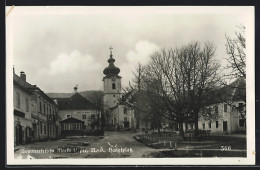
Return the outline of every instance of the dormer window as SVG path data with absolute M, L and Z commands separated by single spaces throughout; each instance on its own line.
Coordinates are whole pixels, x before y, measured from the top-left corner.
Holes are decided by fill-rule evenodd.
M 116 89 L 116 87 L 115 83 L 112 83 L 112 89 Z

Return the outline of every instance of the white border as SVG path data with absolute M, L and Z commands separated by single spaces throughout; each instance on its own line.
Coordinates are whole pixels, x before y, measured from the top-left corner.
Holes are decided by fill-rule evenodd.
M 103 11 L 104 15 L 107 12 L 111 12 L 120 14 L 122 12 L 130 12 L 134 10 L 141 10 L 149 14 L 149 11 L 157 10 L 160 12 L 166 13 L 174 9 L 176 13 L 199 13 L 204 14 L 213 13 L 217 13 L 221 14 L 226 13 L 241 13 L 241 10 L 247 14 L 248 20 L 246 29 L 247 69 L 246 67 L 247 75 L 246 83 L 247 107 L 247 158 L 126 158 L 84 159 L 58 159 L 22 160 L 14 159 L 14 139 L 13 132 L 14 128 L 13 124 L 14 120 L 13 115 L 13 65 L 13 58 L 10 57 L 6 58 L 6 93 L 7 91 L 6 100 L 6 105 L 7 111 L 6 115 L 7 135 L 7 165 L 254 165 L 255 163 L 255 73 L 254 50 L 255 46 L 254 41 L 254 7 L 231 7 L 233 6 L 225 7 L 182 7 L 154 7 L 95 7 L 91 8 L 90 12 L 96 11 L 98 12 Z M 10 41 L 6 44 L 7 48 L 6 56 L 12 56 L 12 44 L 13 36 L 7 29 L 8 36 L 6 36 Z M 34 15 L 43 14 L 44 11 L 39 11 Z M 24 15 L 29 14 L 25 9 L 23 12 Z M 61 14 L 69 15 L 68 11 Z M 80 9 L 76 14 L 81 15 Z M 85 8 L 83 7 L 69 7 L 72 8 Z M 111 10 L 111 8 L 117 8 L 117 10 Z M 55 14 L 56 10 L 53 10 L 53 14 Z M 11 25 L 6 25 L 9 29 Z M 67 8 L 65 7 L 57 7 L 60 8 Z M 14 12 L 13 10 L 10 15 Z M 8 6 L 6 12 L 9 8 Z M 12 24 L 12 22 L 8 23 Z

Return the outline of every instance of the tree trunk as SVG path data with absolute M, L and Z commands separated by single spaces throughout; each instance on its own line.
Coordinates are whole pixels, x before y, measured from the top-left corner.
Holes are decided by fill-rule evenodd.
M 101 110 L 101 133 L 104 134 L 105 118 L 104 113 L 104 112 L 105 111 Z
M 184 139 L 185 139 L 184 134 L 183 127 L 183 123 L 182 122 L 178 124 L 180 125 L 179 128 L 179 136 L 180 136 Z
M 157 127 L 158 125 L 158 132 L 159 136 L 161 136 L 160 125 L 161 123 L 159 118 L 158 122 Z
M 148 133 L 148 121 L 145 122 L 145 128 L 146 126 L 145 130 L 145 133 Z
M 198 133 L 198 129 L 199 131 L 198 126 L 198 112 L 197 114 L 196 112 L 194 121 L 195 125 L 195 135 L 199 134 Z

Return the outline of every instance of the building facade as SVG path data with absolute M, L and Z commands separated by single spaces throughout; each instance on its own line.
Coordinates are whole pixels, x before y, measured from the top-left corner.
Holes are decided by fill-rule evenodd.
M 38 87 L 36 85 L 32 85 L 26 81 L 26 75 L 22 71 L 19 78 L 15 73 L 13 74 L 14 90 L 13 95 L 14 93 L 14 126 L 15 146 L 20 144 L 24 144 L 36 141 L 46 140 L 56 138 L 58 137 L 60 132 L 59 128 L 58 119 L 58 105 L 50 98 Z
M 199 120 L 199 129 L 204 130 L 210 130 L 212 134 L 213 133 L 224 133 L 228 134 L 237 133 L 244 133 L 246 130 L 246 119 L 240 113 L 245 111 L 245 106 L 244 108 L 245 102 L 243 101 L 234 101 L 236 102 L 232 102 L 232 105 L 227 103 L 218 103 L 207 107 L 211 107 L 212 112 L 215 112 L 215 114 L 218 114 L 218 117 L 214 119 L 206 119 L 202 117 Z
M 27 89 L 28 85 L 24 82 L 25 78 L 25 74 L 21 71 L 21 77 L 17 76 L 18 75 L 13 74 L 13 103 L 14 111 L 13 116 L 14 114 L 14 146 L 19 146 L 17 145 L 25 144 L 31 142 L 32 135 L 32 131 L 31 110 L 31 106 L 30 102 L 32 93 L 31 91 Z
M 54 98 L 55 101 L 57 101 L 59 108 L 60 123 L 63 123 L 73 121 L 71 122 L 72 124 L 75 120 L 79 120 L 76 122 L 83 122 L 82 126 L 81 126 L 80 130 L 86 132 L 94 132 L 99 130 L 100 126 L 100 122 L 101 114 L 91 102 L 82 96 L 77 92 L 77 88 L 75 86 L 74 90 L 75 90 L 73 95 L 67 98 Z M 63 125 L 60 125 L 62 135 L 68 135 L 67 130 L 72 130 L 69 128 L 64 128 Z
M 36 86 L 33 90 L 34 93 L 32 97 L 32 105 L 33 109 L 32 113 L 33 133 L 33 139 L 37 141 L 39 141 L 56 138 L 58 137 L 60 133 L 59 124 L 58 105 L 42 91 L 38 88 Z
M 216 90 L 213 95 L 212 93 L 208 100 L 210 103 L 209 105 L 203 108 L 199 115 L 198 128 L 200 130 L 206 130 L 211 132 L 209 133 L 221 134 L 246 133 L 246 104 L 245 99 L 246 95 L 245 86 L 245 79 L 238 79 L 226 87 Z M 183 127 L 184 131 L 191 129 L 195 129 L 195 125 L 194 121 L 184 122 Z

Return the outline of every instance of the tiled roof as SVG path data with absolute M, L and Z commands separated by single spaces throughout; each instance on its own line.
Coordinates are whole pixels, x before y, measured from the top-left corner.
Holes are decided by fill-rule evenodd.
M 240 78 L 231 83 L 232 84 L 226 85 L 227 86 L 215 90 L 209 94 L 206 98 L 209 105 L 212 104 L 225 102 L 229 102 L 242 100 L 245 101 L 246 95 L 246 84 L 245 79 Z
M 15 74 L 13 74 L 13 83 L 19 86 L 25 90 L 26 91 L 30 93 L 32 93 L 34 91 L 39 91 L 43 97 L 55 105 L 55 102 L 48 96 L 38 87 L 36 85 L 32 85 L 29 83 L 23 80 L 22 78 Z
M 100 92 L 103 93 L 103 91 L 90 90 L 88 91 L 84 91 L 78 92 L 79 94 L 91 102 L 95 103 L 93 102 L 96 102 L 91 100 L 96 99 L 93 96 L 97 95 L 95 94 Z M 54 99 L 61 98 L 69 98 L 73 95 L 75 94 L 73 93 L 46 93 L 49 97 Z
M 34 85 L 32 85 L 25 81 L 17 75 L 15 74 L 13 74 L 13 82 L 23 88 L 27 89 L 36 88 L 36 86 Z
M 95 109 L 95 106 L 89 101 L 78 93 L 75 93 L 75 94 L 68 98 L 53 98 L 57 100 L 58 104 L 60 110 L 74 110 L 91 109 Z

